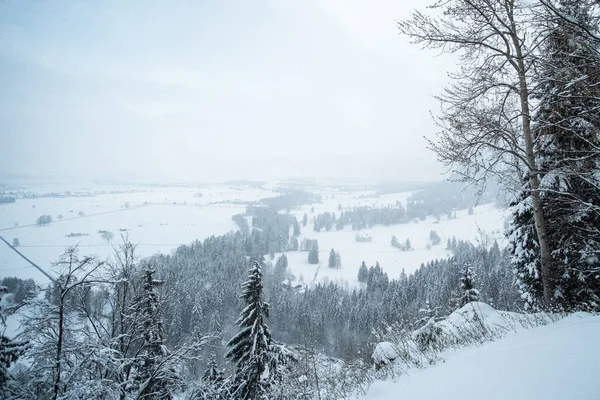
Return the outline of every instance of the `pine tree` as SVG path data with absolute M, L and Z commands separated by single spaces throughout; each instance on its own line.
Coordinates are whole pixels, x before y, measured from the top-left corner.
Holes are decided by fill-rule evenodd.
M 9 371 L 10 366 L 18 360 L 25 352 L 27 347 L 27 343 L 12 340 L 4 336 L 0 336 L 0 397 L 4 399 L 18 398 L 16 394 L 17 388 L 13 377 Z
M 316 247 L 312 247 L 309 252 L 308 256 L 308 260 L 309 264 L 318 264 L 319 262 L 319 257 L 318 248 Z
M 205 372 L 202 379 L 206 382 L 215 383 L 222 382 L 224 378 L 223 376 L 223 372 L 218 369 L 218 364 L 216 358 L 216 354 L 211 352 L 209 363 Z
M 163 281 L 154 279 L 155 270 L 149 263 L 143 271 L 143 282 L 142 293 L 135 303 L 135 307 L 144 333 L 142 350 L 136 361 L 137 368 L 135 377 L 138 387 L 138 398 L 145 399 L 169 400 L 173 398 L 172 393 L 181 382 L 176 372 L 169 363 L 165 363 L 169 355 L 165 345 L 165 336 L 157 287 L 162 285 Z
M 341 256 L 339 252 L 336 252 L 335 254 L 335 258 L 336 268 L 338 269 L 342 267 L 342 265 Z
M 529 196 L 528 183 L 528 179 L 524 177 L 524 188 L 520 191 L 515 200 L 510 205 L 512 208 L 512 221 L 506 233 L 509 241 L 508 250 L 512 256 L 511 260 L 521 296 L 525 303 L 526 308 L 536 310 L 541 306 L 543 299 L 543 287 L 541 279 L 541 273 L 539 255 L 539 249 L 535 227 L 532 206 Z
M 236 323 L 242 330 L 226 344 L 230 349 L 225 356 L 236 363 L 235 387 L 233 391 L 235 399 L 246 400 L 257 400 L 265 398 L 269 387 L 269 375 L 275 371 L 269 371 L 269 351 L 271 344 L 271 334 L 265 320 L 269 317 L 269 305 L 263 301 L 263 290 L 261 266 L 255 261 L 249 272 L 248 280 L 243 284 L 242 297 L 246 305 Z
M 568 310 L 600 307 L 600 258 L 597 253 L 600 247 L 600 180 L 597 172 L 600 167 L 600 116 L 598 112 L 598 87 L 600 83 L 600 54 L 596 43 L 591 42 L 584 32 L 599 32 L 597 22 L 593 16 L 588 2 L 580 0 L 560 0 L 557 9 L 563 18 L 550 13 L 550 30 L 541 57 L 539 101 L 538 111 L 533 119 L 541 174 L 542 203 L 547 220 L 548 236 L 553 258 L 550 278 L 554 283 L 553 302 L 559 307 Z
M 364 261 L 363 261 L 359 269 L 358 274 L 358 281 L 362 283 L 366 283 L 368 279 L 369 273 L 369 271 Z
M 330 268 L 335 268 L 337 267 L 336 258 L 336 254 L 334 249 L 332 248 L 329 255 L 328 266 Z
M 306 213 L 305 213 L 302 219 L 302 226 L 305 227 L 306 227 L 308 221 L 308 217 Z
M 473 273 L 472 266 L 468 263 L 464 263 L 462 273 L 460 280 L 460 284 L 462 295 L 460 300 L 461 306 L 463 306 L 469 303 L 478 301 L 479 297 L 479 292 L 474 286 L 474 280 L 475 274 Z
M 14 341 L 4 336 L 0 336 L 0 397 L 4 399 L 17 398 L 16 391 L 16 383 L 13 377 L 9 371 L 10 366 L 14 363 L 24 354 L 27 347 L 27 342 Z M 2 298 L 8 291 L 7 287 L 3 286 L 0 286 L 0 327 L 5 325 L 4 321 L 5 321 L 2 304 Z

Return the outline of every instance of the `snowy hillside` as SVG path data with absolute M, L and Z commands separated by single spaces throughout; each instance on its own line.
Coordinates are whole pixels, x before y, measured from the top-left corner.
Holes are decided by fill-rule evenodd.
M 600 315 L 577 313 L 555 323 L 509 334 L 504 338 L 476 347 L 471 347 L 454 352 L 444 352 L 444 361 L 423 369 L 413 369 L 393 381 L 381 381 L 372 385 L 365 396 L 359 399 L 372 400 L 395 400 L 401 398 L 425 400 L 461 400 L 472 396 L 489 400 L 520 399 L 524 400 L 539 399 L 552 400 L 575 399 L 599 399 L 597 383 L 600 350 L 595 346 L 591 346 L 600 336 Z

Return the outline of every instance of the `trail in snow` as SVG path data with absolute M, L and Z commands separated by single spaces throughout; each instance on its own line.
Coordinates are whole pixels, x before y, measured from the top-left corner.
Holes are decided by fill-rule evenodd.
M 473 347 L 449 354 L 446 362 L 421 370 L 411 370 L 408 375 L 402 376 L 395 381 L 376 382 L 362 399 L 373 400 L 417 399 L 422 400 L 462 400 L 473 397 L 489 400 L 533 400 L 600 399 L 598 380 L 600 369 L 600 348 L 597 344 L 600 337 L 600 316 L 580 313 L 570 316 L 556 323 L 524 331 L 478 347 Z

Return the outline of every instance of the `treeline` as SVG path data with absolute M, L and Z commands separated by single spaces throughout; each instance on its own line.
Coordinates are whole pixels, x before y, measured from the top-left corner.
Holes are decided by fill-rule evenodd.
M 313 229 L 318 232 L 322 229 L 329 231 L 333 229 L 340 230 L 347 226 L 351 226 L 353 230 L 358 230 L 370 228 L 376 225 L 383 225 L 387 226 L 407 222 L 405 209 L 400 202 L 396 202 L 396 204 L 385 207 L 377 208 L 362 206 L 343 211 L 337 216 L 335 212 L 331 213 L 327 212 L 316 216 L 314 220 L 314 225 Z
M 428 216 L 433 216 L 437 218 L 444 216 L 450 219 L 456 218 L 456 210 L 471 209 L 476 205 L 495 202 L 497 199 L 497 194 L 498 190 L 497 185 L 490 184 L 487 191 L 483 193 L 478 193 L 475 189 L 468 187 L 456 182 L 444 181 L 429 186 L 411 195 L 407 200 L 406 210 L 409 219 L 424 219 Z
M 260 199 L 261 204 L 268 206 L 276 210 L 286 210 L 306 204 L 318 203 L 321 202 L 321 197 L 313 193 L 304 190 L 294 189 L 280 189 L 283 193 L 281 195 L 269 198 Z

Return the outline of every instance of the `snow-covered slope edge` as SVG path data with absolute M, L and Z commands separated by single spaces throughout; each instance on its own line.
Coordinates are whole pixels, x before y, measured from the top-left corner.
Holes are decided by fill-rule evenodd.
M 444 362 L 446 358 L 452 357 L 456 350 L 471 346 L 477 346 L 486 342 L 497 340 L 509 334 L 516 333 L 558 320 L 561 316 L 542 313 L 532 314 L 524 314 L 512 312 L 498 311 L 485 303 L 477 302 L 472 302 L 457 310 L 447 317 L 436 322 L 432 318 L 422 327 L 414 331 L 390 332 L 386 337 L 387 342 L 380 343 L 375 349 L 373 360 L 377 369 L 371 376 L 370 382 L 393 379 L 403 379 L 402 375 L 411 375 L 414 371 Z M 364 393 L 365 387 L 359 389 Z
M 518 400 L 598 399 L 597 381 L 598 361 L 600 357 L 600 348 L 594 345 L 600 335 L 600 314 L 575 313 L 555 323 L 522 331 L 482 346 L 466 348 L 460 351 L 447 354 L 445 362 L 423 369 L 410 369 L 405 375 L 393 380 L 380 381 L 373 384 L 360 400 L 387 400 L 405 398 L 458 400 L 474 395 L 490 400 L 512 399 Z

